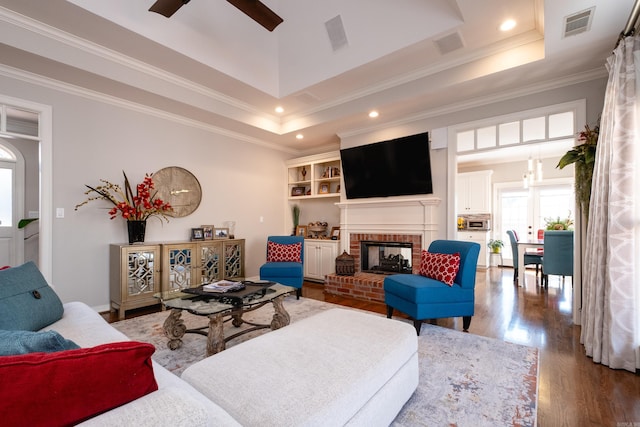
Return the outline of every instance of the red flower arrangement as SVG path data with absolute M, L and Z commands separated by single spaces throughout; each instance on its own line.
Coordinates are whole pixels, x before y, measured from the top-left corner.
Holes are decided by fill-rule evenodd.
M 100 179 L 103 184 L 95 187 L 84 185 L 89 189 L 84 193 L 87 195 L 94 193 L 98 195 L 89 198 L 83 202 L 75 206 L 75 210 L 93 200 L 103 199 L 112 203 L 114 207 L 110 209 L 108 213 L 112 220 L 120 216 L 128 221 L 143 221 L 152 216 L 158 216 L 168 221 L 167 214 L 173 211 L 171 205 L 158 198 L 155 198 L 154 185 L 152 174 L 146 174 L 143 182 L 136 186 L 136 192 L 134 196 L 129 180 L 123 170 L 125 186 L 124 192 L 121 187 L 106 180 Z

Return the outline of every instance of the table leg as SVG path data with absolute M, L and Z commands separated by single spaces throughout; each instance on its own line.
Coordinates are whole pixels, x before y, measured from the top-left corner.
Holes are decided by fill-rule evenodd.
M 216 314 L 209 316 L 209 328 L 207 336 L 207 349 L 206 353 L 208 357 L 219 352 L 223 351 L 225 349 L 224 326 L 223 318 L 222 314 Z
M 163 324 L 163 328 L 165 335 L 169 340 L 167 344 L 168 348 L 172 350 L 176 350 L 182 346 L 182 342 L 181 338 L 185 335 L 187 329 L 184 323 L 183 319 L 181 319 L 182 310 L 178 309 L 172 309 L 168 317 Z
M 274 314 L 271 323 L 271 329 L 275 330 L 285 326 L 289 325 L 290 321 L 290 316 L 284 307 L 283 300 L 284 302 L 284 294 L 271 301 L 274 307 Z
M 524 247 L 520 247 L 518 251 L 518 286 L 526 287 L 525 286 L 525 273 L 524 256 L 526 248 Z

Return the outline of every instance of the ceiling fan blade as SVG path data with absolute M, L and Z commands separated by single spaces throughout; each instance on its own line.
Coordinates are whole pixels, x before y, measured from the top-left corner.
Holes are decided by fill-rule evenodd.
M 283 19 L 276 14 L 264 4 L 257 0 L 226 0 L 269 31 L 273 31 L 279 24 L 283 22 Z
M 184 5 L 188 3 L 191 0 L 157 0 L 151 7 L 149 10 L 150 11 L 158 13 L 168 18 L 170 17 L 178 10 Z

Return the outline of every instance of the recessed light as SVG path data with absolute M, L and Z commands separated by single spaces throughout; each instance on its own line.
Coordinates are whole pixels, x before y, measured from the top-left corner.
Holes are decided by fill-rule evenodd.
M 509 20 L 505 20 L 500 26 L 500 30 L 503 31 L 508 31 L 513 29 L 516 25 L 516 21 L 512 19 L 507 19 Z
M 284 112 L 284 108 L 282 106 L 279 106 L 275 107 L 275 112 L 278 113 L 282 113 Z
M 301 140 L 305 137 L 304 136 L 303 134 L 297 134 L 296 137 L 296 139 Z
M 369 112 L 369 114 L 368 114 L 370 118 L 375 118 L 379 116 L 379 113 L 377 111 L 373 110 L 374 111 Z

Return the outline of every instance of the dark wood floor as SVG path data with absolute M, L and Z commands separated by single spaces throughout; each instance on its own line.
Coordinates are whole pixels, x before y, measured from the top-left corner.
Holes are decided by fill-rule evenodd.
M 640 427 L 640 376 L 626 371 L 614 370 L 592 362 L 584 353 L 584 349 L 580 342 L 580 327 L 572 324 L 572 288 L 569 278 L 563 286 L 559 277 L 551 277 L 548 290 L 535 285 L 534 272 L 527 272 L 527 288 L 513 286 L 513 269 L 493 267 L 486 271 L 478 272 L 476 290 L 476 312 L 471 323 L 469 333 L 540 348 L 540 371 L 538 411 L 538 426 L 589 426 Z M 385 304 L 323 294 L 323 285 L 305 282 L 302 294 L 306 297 L 385 314 Z M 462 318 L 454 319 L 438 319 L 438 325 L 462 331 Z M 127 313 L 127 317 L 147 313 L 146 309 Z

